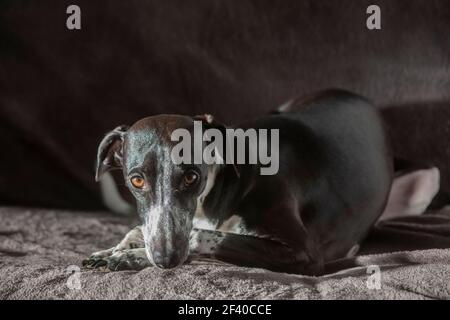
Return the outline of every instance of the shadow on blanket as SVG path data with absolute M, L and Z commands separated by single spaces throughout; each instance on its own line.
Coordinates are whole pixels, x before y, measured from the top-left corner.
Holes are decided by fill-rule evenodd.
M 155 268 L 147 268 L 139 272 L 129 271 L 109 273 L 98 271 L 86 271 L 78 269 L 82 259 L 95 250 L 103 249 L 116 244 L 136 221 L 132 219 L 101 213 L 77 212 L 11 208 L 0 208 L 0 299 L 207 299 L 367 299 L 397 299 L 450 298 L 450 248 L 450 235 L 450 206 L 437 212 L 431 212 L 423 216 L 388 220 L 378 225 L 369 236 L 355 261 L 360 266 L 351 266 L 334 274 L 318 277 L 310 277 L 277 273 L 259 269 L 244 268 L 216 262 L 197 262 L 172 270 L 163 270 Z M 367 266 L 375 265 L 380 268 L 381 289 L 371 288 L 367 284 L 370 277 Z

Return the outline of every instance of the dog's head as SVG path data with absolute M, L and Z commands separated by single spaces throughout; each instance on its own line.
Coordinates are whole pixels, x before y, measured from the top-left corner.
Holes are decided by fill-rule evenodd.
M 173 115 L 160 115 L 142 119 L 130 127 L 121 126 L 108 133 L 100 144 L 98 151 L 96 179 L 108 170 L 121 169 L 127 186 L 136 199 L 138 212 L 142 220 L 143 225 L 142 229 L 148 258 L 154 265 L 164 268 L 171 268 L 182 264 L 186 259 L 189 253 L 189 236 L 192 229 L 194 216 L 204 198 L 209 191 L 218 165 L 196 164 L 174 164 L 171 157 L 172 150 L 177 143 L 171 140 L 172 131 L 182 128 L 192 132 L 194 127 L 194 120 L 200 120 L 208 126 L 218 126 L 209 115 L 193 117 Z

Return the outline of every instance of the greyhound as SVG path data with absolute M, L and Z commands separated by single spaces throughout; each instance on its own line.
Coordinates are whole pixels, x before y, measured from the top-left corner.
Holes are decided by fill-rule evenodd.
M 142 119 L 130 127 L 121 126 L 108 133 L 99 145 L 97 158 L 96 179 L 100 180 L 114 170 L 121 170 L 127 187 L 133 196 L 141 224 L 130 231 L 119 244 L 107 250 L 96 252 L 83 262 L 84 267 L 114 270 L 139 270 L 149 266 L 171 269 L 194 259 L 210 258 L 241 266 L 265 268 L 273 271 L 311 275 L 320 275 L 328 272 L 326 266 L 340 259 L 354 255 L 359 245 L 387 207 L 399 210 L 398 205 L 387 205 L 390 194 L 397 197 L 401 189 L 411 193 L 410 183 L 399 181 L 397 191 L 390 190 L 393 180 L 393 161 L 387 137 L 377 110 L 364 98 L 344 90 L 329 90 L 307 98 L 293 100 L 271 113 L 256 120 L 240 124 L 238 128 L 279 129 L 279 172 L 274 175 L 258 175 L 259 164 L 217 164 L 175 165 L 171 159 L 171 151 L 175 144 L 170 135 L 175 129 L 182 128 L 192 131 L 194 120 L 201 120 L 206 127 L 223 131 L 227 128 L 209 116 L 158 115 Z M 438 185 L 438 173 L 434 169 L 413 174 L 412 181 L 431 181 L 423 187 L 415 189 L 413 208 L 417 214 L 423 211 L 436 191 L 429 187 Z

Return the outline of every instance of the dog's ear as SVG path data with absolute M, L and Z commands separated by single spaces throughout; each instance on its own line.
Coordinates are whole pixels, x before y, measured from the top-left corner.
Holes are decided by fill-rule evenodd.
M 122 155 L 123 141 L 124 135 L 128 129 L 128 126 L 119 126 L 105 135 L 98 148 L 97 157 L 96 173 L 95 176 L 96 181 L 99 181 L 100 177 L 106 172 L 111 170 L 118 169 L 122 167 Z
M 220 127 L 225 127 L 224 125 L 216 121 L 213 115 L 209 114 L 203 114 L 201 115 L 197 115 L 193 117 L 193 120 L 196 121 L 202 121 L 203 125 L 208 128 L 212 128 L 212 127 L 216 128 L 216 127 L 220 129 Z
M 194 121 L 202 121 L 203 126 L 207 129 L 212 128 L 213 128 L 217 129 L 221 131 L 225 142 L 227 141 L 226 126 L 223 124 L 215 120 L 214 116 L 210 114 L 201 114 L 203 115 L 198 115 L 193 117 Z M 233 162 L 232 166 L 235 173 L 238 178 L 240 177 L 240 173 L 239 169 L 234 162 Z M 221 156 L 225 159 L 225 154 Z

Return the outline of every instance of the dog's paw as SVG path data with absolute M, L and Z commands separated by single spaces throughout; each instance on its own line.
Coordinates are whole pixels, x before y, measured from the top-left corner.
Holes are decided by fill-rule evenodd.
M 86 268 L 97 268 L 106 267 L 108 258 L 114 255 L 120 255 L 120 252 L 127 251 L 132 249 L 143 248 L 145 247 L 142 234 L 141 227 L 137 226 L 129 232 L 127 234 L 123 240 L 116 246 L 106 250 L 95 252 L 87 259 L 83 260 L 82 265 Z M 144 256 L 146 259 L 145 252 L 144 252 Z
M 100 268 L 109 271 L 132 270 L 141 270 L 151 265 L 146 255 L 144 247 L 138 249 L 134 249 L 119 251 L 114 252 L 112 255 L 100 258 L 96 257 L 92 260 L 92 268 Z
M 88 268 L 97 268 L 105 266 L 105 261 L 104 259 L 110 256 L 114 253 L 115 247 L 109 249 L 100 251 L 94 252 L 91 256 L 84 260 L 82 262 L 83 267 Z

